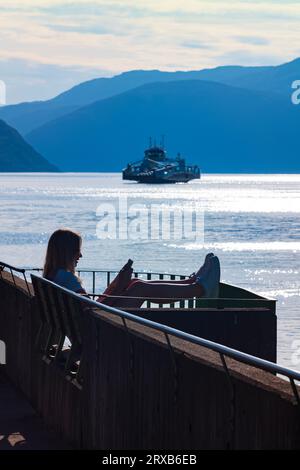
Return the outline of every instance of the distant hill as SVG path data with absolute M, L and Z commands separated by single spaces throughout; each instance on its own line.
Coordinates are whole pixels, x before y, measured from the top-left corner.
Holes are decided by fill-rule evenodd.
M 287 97 L 291 92 L 290 86 L 293 80 L 300 78 L 300 58 L 288 63 L 277 66 L 260 66 L 254 67 L 232 66 L 224 66 L 196 71 L 165 72 L 157 70 L 137 70 L 126 72 L 111 78 L 98 78 L 84 82 L 62 93 L 51 100 L 17 104 L 0 108 L 0 117 L 17 129 L 23 135 L 50 121 L 72 112 L 81 107 L 92 103 L 101 99 L 105 99 L 146 84 L 157 82 L 196 80 L 207 80 L 249 89 L 280 93 Z
M 276 66 L 245 68 L 244 73 L 239 76 L 235 75 L 228 77 L 223 76 L 222 83 L 253 90 L 270 92 L 280 94 L 289 98 L 291 94 L 291 85 L 294 80 L 300 80 L 300 57 L 290 62 L 277 66 Z
M 204 172 L 275 172 L 300 172 L 299 145 L 298 141 L 299 129 L 299 111 L 283 96 L 265 92 L 258 92 L 211 82 L 196 80 L 188 80 L 168 83 L 152 83 L 100 101 L 81 108 L 33 131 L 27 137 L 30 143 L 53 163 L 58 164 L 62 170 L 73 171 L 120 171 L 128 161 L 137 160 L 141 158 L 149 136 L 159 136 L 164 133 L 167 138 L 167 149 L 171 156 L 179 151 L 188 157 L 189 162 L 200 165 Z
M 39 127 L 45 123 L 76 110 L 79 106 L 58 106 L 52 103 L 52 99 L 48 101 L 40 101 L 28 103 L 22 103 L 15 105 L 9 105 L 0 107 L 0 118 L 6 121 L 10 125 L 18 130 L 22 136 L 24 135 L 33 129 Z
M 59 171 L 55 166 L 50 164 L 25 141 L 16 130 L 6 124 L 4 121 L 0 120 L 0 172 L 46 172 Z

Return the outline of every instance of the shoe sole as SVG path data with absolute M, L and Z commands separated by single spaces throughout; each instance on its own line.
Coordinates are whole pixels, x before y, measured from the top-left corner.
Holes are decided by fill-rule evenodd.
M 197 277 L 201 277 L 204 273 L 203 272 L 203 267 L 205 272 L 205 268 L 210 259 L 215 256 L 213 253 L 208 253 L 205 258 L 205 260 L 203 266 L 200 268 L 198 272 Z M 202 273 L 201 271 L 202 268 Z
M 215 270 L 216 274 L 217 282 L 215 287 L 211 292 L 211 297 L 209 298 L 218 298 L 219 296 L 219 287 L 221 271 L 219 258 L 216 256 L 215 256 L 211 258 L 210 259 L 213 265 L 213 269 Z

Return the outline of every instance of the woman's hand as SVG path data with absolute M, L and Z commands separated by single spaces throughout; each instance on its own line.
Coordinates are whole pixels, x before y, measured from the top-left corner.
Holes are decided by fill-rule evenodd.
M 129 259 L 128 261 L 123 267 L 120 271 L 117 277 L 118 281 L 117 283 L 118 287 L 121 291 L 127 288 L 132 278 L 133 271 L 132 266 L 133 261 Z

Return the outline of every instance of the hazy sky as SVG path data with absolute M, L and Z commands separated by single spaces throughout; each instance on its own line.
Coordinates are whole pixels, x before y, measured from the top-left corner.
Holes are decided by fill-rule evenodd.
M 6 82 L 8 103 L 49 98 L 79 82 L 96 77 L 113 75 L 127 70 L 140 69 L 189 70 L 228 64 L 255 65 L 279 64 L 300 56 L 300 0 L 289 1 L 265 0 L 261 1 L 245 0 L 117 0 L 21 0 L 0 0 L 0 79 Z

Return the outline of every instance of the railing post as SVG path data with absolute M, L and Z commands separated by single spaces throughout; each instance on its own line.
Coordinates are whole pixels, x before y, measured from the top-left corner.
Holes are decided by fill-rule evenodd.
M 95 271 L 93 271 L 93 295 L 95 292 Z
M 296 401 L 297 405 L 300 406 L 300 399 L 298 391 L 293 378 L 289 377 L 290 382 Z
M 130 334 L 125 318 L 122 318 L 122 320 L 124 327 L 126 331 L 129 344 L 129 366 L 130 376 L 133 381 L 134 375 L 134 351 L 132 339 L 131 340 Z
M 159 274 L 159 280 L 163 280 L 164 278 L 164 274 Z M 159 304 L 159 308 L 163 308 L 163 304 Z
M 170 278 L 170 280 L 175 280 L 176 278 L 176 276 L 175 275 L 171 275 Z M 170 308 L 174 308 L 175 306 L 174 302 L 170 304 Z
M 220 352 L 220 356 L 223 367 L 227 377 L 230 389 L 230 421 L 229 423 L 230 427 L 229 448 L 234 450 L 235 446 L 235 432 L 236 424 L 235 426 L 236 416 L 236 395 L 235 386 L 232 378 L 229 372 L 227 364 L 224 355 Z
M 169 335 L 166 332 L 165 335 L 168 347 L 170 352 L 171 358 L 173 364 L 174 372 L 174 404 L 176 404 L 178 399 L 178 368 L 174 351 L 170 341 Z
M 151 273 L 147 273 L 147 280 L 152 280 L 152 275 Z M 151 303 L 148 299 L 146 304 L 147 308 L 150 308 L 151 307 Z
M 180 308 L 184 308 L 185 306 L 185 301 L 183 300 L 179 302 L 181 303 L 179 304 Z M 185 278 L 185 276 L 180 276 L 180 280 L 184 280 Z

